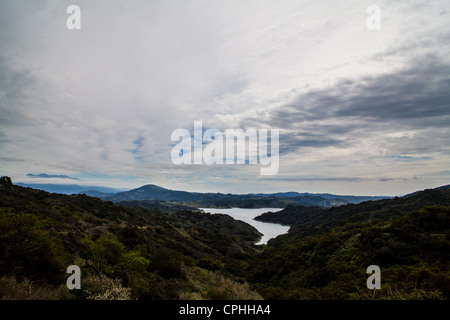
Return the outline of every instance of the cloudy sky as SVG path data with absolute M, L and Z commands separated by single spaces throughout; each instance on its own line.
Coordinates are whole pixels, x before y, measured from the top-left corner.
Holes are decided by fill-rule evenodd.
M 34 1 L 0 0 L 0 175 L 10 175 L 15 182 L 79 184 L 131 188 L 149 183 L 180 190 L 235 193 L 289 191 L 368 195 L 397 195 L 450 183 L 450 1 L 400 1 L 204 0 L 124 1 L 108 0 Z M 174 165 L 171 160 L 171 133 L 178 128 L 192 129 L 195 121 L 202 121 L 204 128 L 280 129 L 280 167 L 277 175 L 260 176 L 260 165 Z M 74 4 L 81 8 L 81 30 L 68 30 L 66 7 Z M 380 7 L 380 29 L 373 30 L 366 25 L 372 14 L 366 10 L 371 4 Z

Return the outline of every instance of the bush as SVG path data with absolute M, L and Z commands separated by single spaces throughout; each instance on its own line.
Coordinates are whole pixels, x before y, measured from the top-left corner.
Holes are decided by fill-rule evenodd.
M 1 236 L 0 247 L 0 273 L 14 275 L 21 281 L 24 277 L 33 280 L 47 281 L 55 284 L 62 282 L 64 273 L 63 258 L 58 254 L 62 252 L 60 242 L 48 233 L 41 229 L 41 223 L 34 215 L 28 214 L 5 214 L 0 216 L 0 232 Z
M 222 269 L 222 265 L 217 261 L 210 258 L 202 258 L 197 262 L 197 266 L 201 268 L 213 271 L 216 270 Z
M 0 179 L 0 184 L 2 185 L 9 186 L 7 185 L 12 185 L 12 181 L 10 177 L 6 176 L 2 176 Z
M 116 238 L 113 234 L 108 233 L 104 233 L 95 241 L 88 238 L 85 238 L 82 242 L 85 248 L 84 254 L 87 259 L 87 265 L 94 269 L 97 274 L 104 273 L 114 273 L 114 268 L 120 261 L 123 255 L 125 250 L 125 246 L 120 242 Z
M 82 290 L 85 295 L 86 299 L 91 300 L 131 300 L 131 289 L 129 288 L 123 287 L 119 279 L 115 279 L 109 278 L 103 274 L 98 276 L 94 275 L 88 275 L 83 279 L 82 284 Z
M 36 285 L 29 280 L 24 278 L 22 282 L 17 282 L 16 278 L 11 276 L 0 278 L 0 299 L 3 300 L 64 300 L 73 298 L 69 292 L 66 286 L 55 287 L 45 286 L 40 286 Z
M 180 293 L 180 299 L 211 300 L 262 300 L 262 298 L 257 292 L 252 289 L 248 283 L 240 283 L 229 278 L 216 271 L 210 271 L 196 267 L 186 269 L 188 289 L 184 292 Z
M 182 270 L 182 266 L 180 260 L 175 258 L 174 256 L 165 251 L 161 251 L 163 252 L 159 252 L 152 257 L 152 261 L 150 265 L 150 269 L 155 273 L 162 277 L 167 279 L 174 278 L 182 278 L 184 275 Z

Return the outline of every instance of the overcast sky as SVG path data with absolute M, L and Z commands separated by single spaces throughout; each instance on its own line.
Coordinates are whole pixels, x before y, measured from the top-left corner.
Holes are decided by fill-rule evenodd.
M 262 0 L 170 1 L 106 0 L 36 1 L 0 0 L 0 175 L 10 175 L 15 182 L 80 184 L 130 188 L 149 183 L 180 190 L 236 193 L 290 191 L 366 195 L 397 195 L 450 183 L 450 1 L 340 1 Z M 204 128 L 280 129 L 280 166 L 277 176 L 260 176 L 260 165 L 174 165 L 170 158 L 172 147 L 171 134 L 177 127 L 192 130 L 194 121 L 202 121 Z M 81 8 L 81 30 L 68 30 L 66 8 L 73 3 Z M 372 30 L 367 27 L 369 5 L 377 5 L 381 11 L 380 29 Z

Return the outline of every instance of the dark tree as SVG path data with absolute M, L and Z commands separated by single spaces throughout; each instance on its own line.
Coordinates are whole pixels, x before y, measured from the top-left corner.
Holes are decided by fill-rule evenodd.
M 5 185 L 12 185 L 12 181 L 10 177 L 6 176 L 2 176 L 0 179 L 0 184 Z

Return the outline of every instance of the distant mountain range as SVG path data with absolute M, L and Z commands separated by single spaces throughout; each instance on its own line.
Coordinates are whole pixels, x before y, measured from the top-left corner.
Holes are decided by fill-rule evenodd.
M 77 194 L 88 193 L 93 196 L 107 195 L 111 195 L 125 190 L 121 189 L 118 189 L 99 186 L 82 186 L 75 184 L 28 184 L 19 182 L 14 184 L 16 185 L 35 189 L 42 190 L 52 193 L 69 194 L 67 195 L 73 194 Z
M 105 200 L 110 200 L 115 202 L 130 201 L 152 200 L 175 201 L 189 203 L 193 205 L 209 206 L 230 207 L 234 206 L 252 208 L 265 206 L 280 207 L 284 207 L 289 204 L 296 205 L 328 207 L 351 203 L 358 203 L 369 200 L 377 200 L 389 197 L 349 196 L 326 194 L 318 194 L 291 192 L 243 194 L 219 193 L 202 193 L 172 190 L 151 184 L 135 189 L 117 193 L 111 196 L 101 197 Z
M 330 226 L 335 227 L 349 222 L 354 223 L 369 220 L 376 218 L 383 220 L 398 216 L 402 216 L 405 212 L 417 210 L 425 206 L 431 206 L 437 204 L 445 206 L 450 206 L 450 185 L 439 187 L 438 188 L 422 190 L 400 197 L 396 197 L 392 199 L 385 199 L 357 204 L 349 204 L 337 207 L 329 208 L 308 207 L 299 205 L 295 206 L 288 206 L 281 211 L 264 213 L 254 219 L 263 222 L 277 223 L 292 226 L 295 228 L 300 226 L 309 232 L 319 225 L 325 228 Z
M 67 194 L 83 194 L 133 207 L 138 206 L 142 206 L 148 208 L 160 208 L 162 204 L 166 208 L 173 206 L 174 209 L 179 208 L 180 204 L 192 207 L 216 207 L 227 208 L 231 207 L 254 208 L 268 207 L 283 208 L 289 205 L 295 205 L 328 207 L 337 206 L 350 203 L 359 203 L 364 201 L 391 198 L 386 196 L 369 196 L 337 195 L 325 193 L 316 194 L 310 193 L 286 192 L 270 193 L 228 194 L 220 193 L 204 193 L 181 191 L 168 189 L 152 184 L 145 185 L 138 188 L 126 191 L 111 188 L 95 186 L 64 185 L 52 184 L 34 184 L 16 183 L 20 186 L 43 190 L 49 192 Z
M 419 190 L 412 193 L 401 196 L 404 198 L 407 198 L 415 195 L 425 190 Z M 441 187 L 434 188 L 434 190 L 441 190 L 450 189 L 450 183 L 449 185 L 439 186 Z

